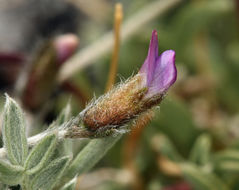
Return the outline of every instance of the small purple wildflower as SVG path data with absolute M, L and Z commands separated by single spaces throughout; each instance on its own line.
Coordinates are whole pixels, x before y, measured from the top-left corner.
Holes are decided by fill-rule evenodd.
M 159 94 L 166 93 L 169 88 L 176 80 L 177 76 L 177 72 L 175 64 L 175 51 L 173 50 L 168 50 L 164 51 L 161 55 L 158 55 L 158 38 L 157 31 L 153 30 L 151 39 L 148 52 L 148 55 L 146 59 L 139 72 L 141 74 L 145 74 L 146 78 L 146 85 L 148 89 L 148 91 L 146 95 L 146 98 Z
M 175 52 L 171 50 L 164 51 L 161 55 L 158 55 L 158 41 L 157 32 L 154 30 L 152 33 L 152 37 L 150 43 L 148 55 L 138 74 L 128 80 L 97 100 L 88 105 L 83 114 L 82 119 L 85 126 L 93 130 L 104 127 L 112 128 L 119 127 L 138 117 L 142 113 L 147 111 L 161 102 L 170 86 L 176 81 L 177 73 L 175 62 Z

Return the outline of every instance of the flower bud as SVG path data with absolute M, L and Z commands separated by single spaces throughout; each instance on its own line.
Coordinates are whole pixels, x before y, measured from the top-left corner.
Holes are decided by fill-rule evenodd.
M 94 130 L 104 127 L 113 127 L 117 128 L 125 124 L 131 120 L 136 118 L 142 113 L 148 110 L 154 106 L 160 103 L 170 86 L 176 81 L 177 73 L 175 65 L 175 52 L 172 50 L 168 50 L 164 52 L 160 55 L 158 55 L 158 42 L 157 33 L 154 29 L 151 39 L 147 58 L 146 59 L 138 74 L 121 84 L 117 87 L 95 101 L 88 105 L 82 115 L 83 124 L 88 128 Z
M 73 34 L 63 34 L 65 35 L 61 35 L 57 37 L 56 37 L 53 43 L 54 47 L 56 50 L 57 61 L 60 65 L 64 63 L 67 59 L 69 59 L 76 50 L 79 44 L 79 40 L 77 36 Z

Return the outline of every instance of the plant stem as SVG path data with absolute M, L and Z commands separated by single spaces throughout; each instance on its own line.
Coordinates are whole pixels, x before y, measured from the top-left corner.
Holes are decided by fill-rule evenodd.
M 106 92 L 110 90 L 113 86 L 114 85 L 117 71 L 118 63 L 119 52 L 120 40 L 120 29 L 123 16 L 122 8 L 122 4 L 121 3 L 117 3 L 115 6 L 114 29 L 114 46 L 110 68 L 107 85 L 106 86 Z

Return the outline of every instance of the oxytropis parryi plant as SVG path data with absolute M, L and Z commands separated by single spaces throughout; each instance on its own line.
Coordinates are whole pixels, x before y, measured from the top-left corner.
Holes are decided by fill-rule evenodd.
M 158 41 L 157 32 L 153 30 L 147 57 L 138 74 L 125 81 L 109 92 L 96 100 L 93 100 L 77 117 L 69 118 L 66 114 L 51 125 L 48 130 L 35 136 L 26 139 L 25 134 L 25 122 L 20 109 L 16 103 L 11 99 L 7 97 L 3 118 L 3 134 L 4 148 L 0 149 L 0 157 L 4 158 L 7 157 L 9 162 L 0 160 L 0 181 L 6 184 L 11 185 L 20 184 L 23 189 L 52 189 L 62 176 L 68 179 L 87 171 L 104 155 L 96 155 L 97 151 L 96 147 L 100 148 L 101 152 L 105 152 L 115 140 L 115 135 L 125 131 L 125 127 L 129 127 L 130 122 L 136 120 L 142 114 L 150 110 L 161 102 L 169 88 L 176 81 L 177 73 L 175 65 L 175 52 L 171 50 L 164 51 L 160 56 L 158 53 Z M 90 143 L 80 152 L 71 163 L 68 157 L 55 158 L 53 161 L 56 142 L 66 138 L 102 138 Z M 33 147 L 30 153 L 28 153 L 29 146 Z M 110 138 L 104 138 L 107 136 L 114 136 Z M 66 186 L 74 183 L 71 181 Z
M 80 113 L 75 126 L 75 132 L 68 131 L 65 135 L 73 137 L 78 133 L 75 133 L 79 127 L 85 127 L 88 131 L 87 135 L 93 134 L 93 136 L 107 136 L 120 131 L 129 122 L 137 118 L 141 114 L 147 111 L 161 102 L 169 88 L 176 80 L 177 74 L 175 63 L 175 52 L 171 50 L 164 51 L 161 55 L 158 55 L 158 40 L 157 32 L 153 30 L 147 57 L 144 63 L 139 71 L 136 75 L 122 83 L 108 93 L 93 101 Z

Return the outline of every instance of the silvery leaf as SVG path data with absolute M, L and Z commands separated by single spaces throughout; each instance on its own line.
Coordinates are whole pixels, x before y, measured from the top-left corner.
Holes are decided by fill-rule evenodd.
M 69 102 L 64 109 L 62 111 L 58 117 L 56 121 L 57 126 L 58 125 L 61 125 L 62 124 L 70 119 L 72 115 L 71 114 L 71 107 Z
M 41 170 L 34 178 L 31 185 L 32 187 L 32 189 L 51 190 L 56 184 L 59 180 L 68 164 L 69 160 L 69 157 L 63 157 L 52 161 L 49 165 L 47 165 L 45 169 Z
M 74 178 L 62 187 L 60 190 L 75 190 L 76 183 L 77 181 L 77 177 Z
M 55 149 L 56 143 L 56 135 L 54 134 L 47 136 L 44 138 L 33 148 L 26 161 L 25 168 L 27 170 L 27 174 L 33 174 L 37 172 L 43 168 L 49 160 Z
M 25 122 L 22 111 L 15 101 L 6 95 L 6 101 L 4 109 L 3 120 L 3 128 L 2 126 L 3 134 L 3 138 L 4 146 L 6 149 L 8 157 L 12 164 L 19 165 L 23 165 L 25 160 L 26 159 L 28 150 L 27 141 L 25 130 Z
M 0 181 L 6 184 L 11 185 L 16 185 L 20 183 L 23 177 L 24 168 L 20 166 L 12 165 L 9 163 L 5 162 L 1 160 L 0 161 Z

